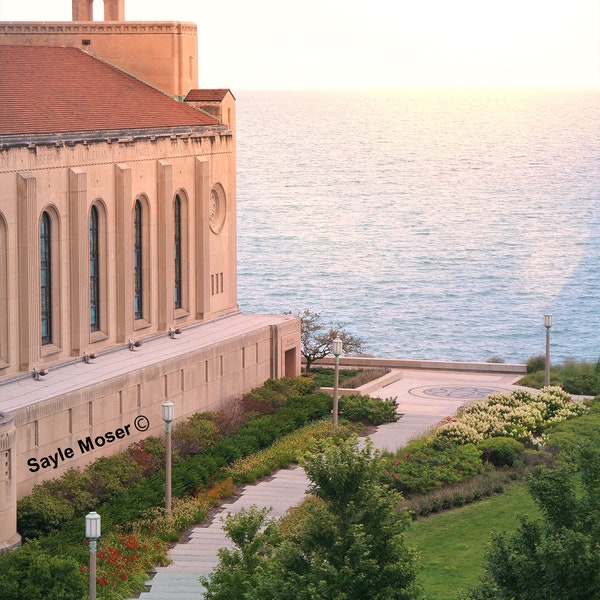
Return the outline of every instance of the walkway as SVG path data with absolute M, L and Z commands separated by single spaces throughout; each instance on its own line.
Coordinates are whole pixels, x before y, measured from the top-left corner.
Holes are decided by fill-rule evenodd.
M 370 436 L 376 449 L 393 451 L 404 446 L 410 440 L 421 435 L 455 412 L 467 402 L 483 398 L 492 393 L 514 389 L 514 383 L 522 375 L 461 372 L 448 372 L 402 369 L 391 373 L 381 380 L 378 387 L 369 386 L 368 394 L 381 398 L 396 397 L 399 405 L 398 410 L 403 416 L 398 422 L 380 426 L 374 434 Z M 204 589 L 198 581 L 199 576 L 209 574 L 218 563 L 217 548 L 232 546 L 222 530 L 222 522 L 227 514 L 238 512 L 253 505 L 272 508 L 271 516 L 280 517 L 291 507 L 296 505 L 303 499 L 308 483 L 306 475 L 300 467 L 278 471 L 274 476 L 254 485 L 246 486 L 235 502 L 223 505 L 208 527 L 197 526 L 193 529 L 189 540 L 176 545 L 169 553 L 172 562 L 169 566 L 157 568 L 155 576 L 147 582 L 150 590 L 139 595 L 140 600 L 201 600 Z

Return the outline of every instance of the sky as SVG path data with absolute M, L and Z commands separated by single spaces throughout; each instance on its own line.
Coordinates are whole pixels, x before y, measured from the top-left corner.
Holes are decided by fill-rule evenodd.
M 404 88 L 425 87 L 600 87 L 600 0 L 301 0 L 163 0 L 125 0 L 125 19 L 132 21 L 183 21 L 197 23 L 199 39 L 199 86 L 204 87 L 224 87 L 234 89 Z M 71 0 L 0 0 L 0 21 L 71 21 Z M 103 1 L 94 0 L 95 20 L 103 20 Z

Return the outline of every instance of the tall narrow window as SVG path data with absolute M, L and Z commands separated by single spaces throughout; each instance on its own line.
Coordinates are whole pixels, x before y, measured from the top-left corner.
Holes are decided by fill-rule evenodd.
M 40 288 L 41 310 L 41 343 L 44 345 L 52 343 L 52 290 L 51 237 L 51 221 L 50 216 L 46 211 L 42 215 L 40 223 Z
M 89 262 L 90 284 L 90 331 L 94 332 L 100 330 L 100 300 L 99 245 L 98 209 L 93 205 L 90 212 L 89 225 Z
M 134 213 L 134 315 L 135 319 L 141 319 L 143 316 L 143 267 L 142 244 L 143 240 L 142 233 L 142 206 L 138 199 L 135 204 Z
M 181 198 L 176 194 L 174 202 L 174 288 L 174 305 L 176 309 L 182 308 L 182 260 L 181 225 Z

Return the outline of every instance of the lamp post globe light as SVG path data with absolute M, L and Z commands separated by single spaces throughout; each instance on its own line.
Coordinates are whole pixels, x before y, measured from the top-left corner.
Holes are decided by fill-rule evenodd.
M 90 600 L 96 600 L 96 558 L 97 540 L 101 534 L 101 516 L 92 510 L 85 518 L 85 537 L 90 540 L 89 545 L 90 556 L 89 563 L 89 596 Z
M 171 401 L 167 400 L 161 404 L 162 412 L 162 418 L 166 425 L 166 466 L 165 489 L 165 507 L 168 514 L 170 514 L 172 506 L 171 495 L 171 424 L 174 419 L 174 405 Z
M 550 385 L 550 329 L 553 323 L 553 319 L 552 314 L 546 313 L 544 316 L 544 325 L 546 329 L 546 341 L 545 364 L 545 385 L 546 387 Z
M 334 385 L 333 398 L 333 425 L 336 426 L 338 425 L 338 407 L 339 401 L 338 401 L 339 367 L 339 357 L 342 351 L 342 340 L 336 337 L 332 343 L 332 353 L 335 358 Z

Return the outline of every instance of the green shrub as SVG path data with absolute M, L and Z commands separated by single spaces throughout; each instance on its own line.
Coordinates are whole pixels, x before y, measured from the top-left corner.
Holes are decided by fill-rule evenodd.
M 242 398 L 242 403 L 246 412 L 260 416 L 272 414 L 289 400 L 294 397 L 307 395 L 316 390 L 319 386 L 314 380 L 303 377 L 298 377 L 294 378 L 269 379 L 261 386 L 253 389 Z
M 63 498 L 71 505 L 76 514 L 82 514 L 92 509 L 95 505 L 97 501 L 90 489 L 91 480 L 87 472 L 73 468 L 66 471 L 60 478 L 48 480 L 39 484 L 35 489 L 39 491 L 43 490 L 56 497 Z
M 309 448 L 310 443 L 314 440 L 334 437 L 344 439 L 348 438 L 353 432 L 351 427 L 340 426 L 336 427 L 329 420 L 312 423 L 277 440 L 263 450 L 237 460 L 226 468 L 226 472 L 231 475 L 235 483 L 253 483 L 260 478 L 269 475 L 279 468 L 287 468 L 290 464 L 298 462 L 300 458 Z
M 142 475 L 136 464 L 131 461 L 125 453 L 121 453 L 110 456 L 101 457 L 97 459 L 86 468 L 87 472 L 90 478 L 90 492 L 95 496 L 97 501 L 104 501 L 114 496 L 137 481 L 141 479 Z
M 22 600 L 27 599 L 54 600 L 80 600 L 87 597 L 87 581 L 80 572 L 78 563 L 75 558 L 67 556 L 64 550 L 58 556 L 42 549 L 36 541 L 26 543 L 20 548 L 3 557 L 0 563 L 0 599 L 5 600 Z
M 592 364 L 583 362 L 567 361 L 563 366 L 561 375 L 562 381 L 562 387 L 568 392 L 572 394 L 594 396 L 600 392 L 600 374 L 598 371 L 597 364 Z
M 544 466 L 548 467 L 553 465 L 555 461 L 555 454 L 544 450 L 535 450 L 527 448 L 523 451 L 522 459 L 524 464 L 528 467 L 537 467 Z
M 547 447 L 560 450 L 560 454 L 568 456 L 572 455 L 577 452 L 581 446 L 586 444 L 589 439 L 593 438 L 600 429 L 600 412 L 597 412 L 594 405 L 588 413 L 578 418 L 555 424 L 548 432 L 546 442 Z
M 512 466 L 517 462 L 521 460 L 525 447 L 522 443 L 515 439 L 506 437 L 489 438 L 480 443 L 479 447 L 482 453 L 483 459 L 495 466 Z
M 173 449 L 177 454 L 178 458 L 182 459 L 201 452 L 216 442 L 219 436 L 218 428 L 215 422 L 215 415 L 211 413 L 196 413 L 186 420 L 176 424 L 173 430 L 172 439 Z
M 536 371 L 527 374 L 520 379 L 517 383 L 518 385 L 537 389 L 541 389 L 545 384 L 545 373 L 542 369 L 542 371 Z M 551 382 L 556 379 L 552 377 L 552 369 L 550 374 Z
M 339 408 L 344 417 L 351 421 L 357 421 L 366 422 L 375 425 L 397 421 L 399 418 L 397 411 L 398 404 L 396 398 L 389 398 L 385 399 L 375 398 L 357 393 L 342 396 L 339 400 Z
M 539 355 L 534 357 L 533 357 L 528 360 L 526 366 L 526 372 L 529 373 L 540 372 L 538 371 L 544 372 L 545 368 L 545 355 Z
M 402 508 L 407 508 L 414 518 L 427 516 L 432 513 L 438 512 L 478 501 L 497 493 L 502 493 L 511 477 L 508 473 L 491 470 L 486 471 L 475 477 L 455 485 L 442 487 L 425 494 L 415 495 L 403 502 Z
M 335 370 L 334 368 L 326 367 L 314 367 L 308 373 L 312 378 L 313 381 L 320 387 L 334 387 Z M 361 370 L 355 369 L 338 369 L 338 378 L 340 387 L 348 387 L 347 382 L 359 374 Z
M 429 445 L 425 445 L 410 451 L 401 450 L 395 458 L 386 458 L 384 464 L 384 481 L 406 496 L 417 494 L 423 494 L 446 485 L 455 484 L 470 478 L 474 477 L 483 471 L 484 467 L 479 449 L 473 444 L 460 445 L 456 444 L 448 444 L 444 447 Z
M 304 396 L 310 394 L 314 392 L 319 389 L 319 384 L 313 380 L 308 378 L 302 377 L 295 377 L 290 380 L 293 385 L 293 396 Z
M 390 372 L 390 368 L 366 368 L 364 369 L 339 369 L 338 373 L 339 381 L 339 386 L 343 388 L 356 389 L 369 382 L 379 378 Z M 319 368 L 313 368 L 308 374 L 312 376 L 319 387 L 334 387 L 335 369 L 328 367 L 323 367 Z
M 144 477 L 161 469 L 165 463 L 166 457 L 166 448 L 165 441 L 153 436 L 148 437 L 133 443 L 129 446 L 126 452 L 128 458 L 134 462 L 141 471 Z
M 60 528 L 65 524 L 73 520 L 75 513 L 73 505 L 63 497 L 54 495 L 43 487 L 35 486 L 31 494 L 20 500 L 17 504 L 17 529 L 24 539 L 30 539 L 45 535 Z
M 550 373 L 551 385 L 561 385 L 569 394 L 593 396 L 600 394 L 600 359 L 595 363 L 580 361 L 566 361 L 562 364 L 551 366 Z M 545 384 L 545 356 L 539 356 L 530 359 L 527 364 L 527 374 L 518 381 L 519 385 L 541 389 Z

